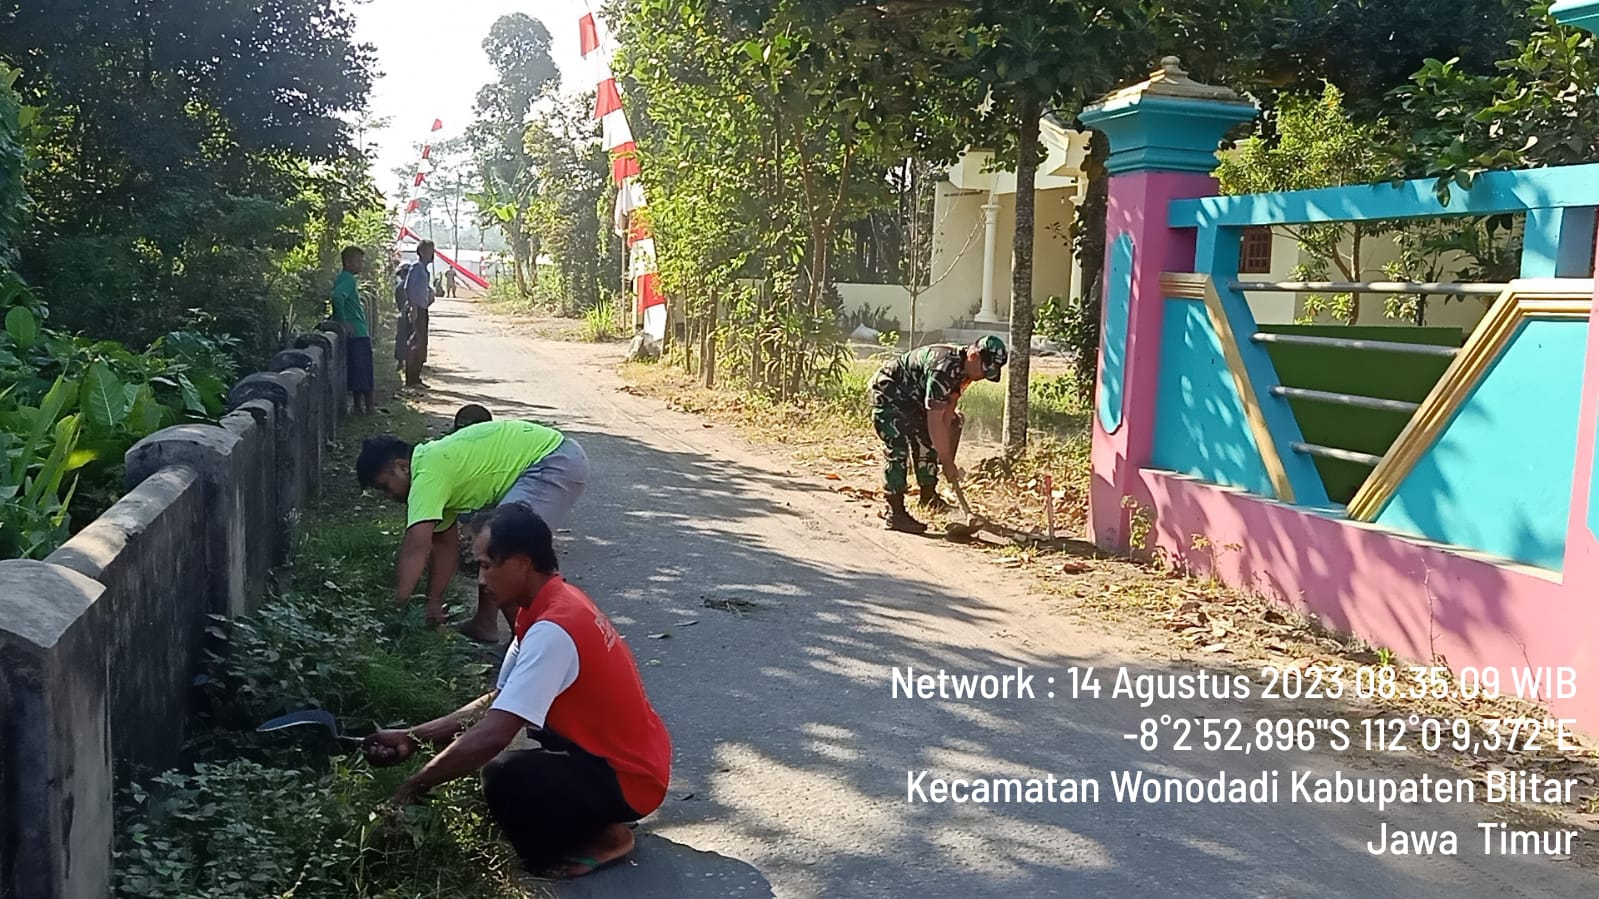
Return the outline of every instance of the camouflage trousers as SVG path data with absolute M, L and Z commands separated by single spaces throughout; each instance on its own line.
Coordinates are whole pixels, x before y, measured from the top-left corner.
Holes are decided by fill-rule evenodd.
M 909 469 L 913 464 L 917 482 L 925 496 L 936 490 L 940 468 L 940 464 L 928 434 L 925 414 L 877 401 L 874 396 L 873 413 L 874 429 L 884 445 L 884 488 L 888 494 L 904 494 L 908 486 Z

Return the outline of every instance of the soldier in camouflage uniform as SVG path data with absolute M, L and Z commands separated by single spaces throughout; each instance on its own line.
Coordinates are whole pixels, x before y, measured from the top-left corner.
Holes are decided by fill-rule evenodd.
M 910 467 L 914 466 L 923 507 L 937 512 L 949 508 L 937 491 L 940 470 L 951 480 L 956 476 L 954 462 L 964 421 L 957 408 L 961 394 L 970 383 L 983 379 L 998 381 L 1009 354 L 999 337 L 987 336 L 969 346 L 934 345 L 915 349 L 890 362 L 869 383 L 868 392 L 872 403 L 874 428 L 884 444 L 884 484 L 888 506 L 887 527 L 911 533 L 924 533 L 927 526 L 910 515 L 904 503 Z

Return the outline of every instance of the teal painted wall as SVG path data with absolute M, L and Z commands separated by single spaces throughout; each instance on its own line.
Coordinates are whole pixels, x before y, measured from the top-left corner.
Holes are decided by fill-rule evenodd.
M 1124 385 L 1135 246 L 1132 236 L 1125 232 L 1117 236 L 1110 249 L 1105 302 L 1105 324 L 1102 337 L 1102 358 L 1098 410 L 1099 421 L 1105 432 L 1114 434 L 1121 426 L 1124 412 Z
M 1152 463 L 1154 467 L 1184 473 L 1212 483 L 1240 488 L 1268 498 L 1277 498 L 1252 433 L 1219 340 L 1202 300 L 1167 300 L 1164 311 L 1161 368 Z
M 1376 523 L 1405 533 L 1490 553 L 1558 572 L 1563 564 L 1573 479 L 1588 330 L 1587 321 L 1534 320 L 1524 323 L 1432 447 L 1424 455 L 1379 516 Z

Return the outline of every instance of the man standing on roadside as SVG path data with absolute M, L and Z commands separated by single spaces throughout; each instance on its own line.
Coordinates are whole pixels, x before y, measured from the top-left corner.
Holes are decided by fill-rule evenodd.
M 406 290 L 408 313 L 411 324 L 411 339 L 406 368 L 406 385 L 411 388 L 424 386 L 421 380 L 421 371 L 427 360 L 429 313 L 434 297 L 430 276 L 430 267 L 435 257 L 435 246 L 432 240 L 424 240 L 419 243 L 416 250 L 418 259 L 411 267 L 407 277 Z
M 924 533 L 928 526 L 912 517 L 904 505 L 908 482 L 908 467 L 914 465 L 922 507 L 931 511 L 947 511 L 948 505 L 936 491 L 940 470 L 952 483 L 958 476 L 955 461 L 964 421 L 957 407 L 964 388 L 978 380 L 998 381 L 1009 356 L 1006 346 L 997 336 L 986 336 L 967 347 L 936 345 L 915 349 L 886 364 L 869 384 L 868 391 L 872 405 L 874 429 L 884 445 L 884 485 L 888 507 L 887 528 L 910 533 Z
M 459 564 L 458 519 L 460 515 L 497 505 L 523 504 L 553 528 L 560 528 L 585 488 L 590 466 L 581 445 L 554 429 L 528 421 L 502 420 L 472 425 L 438 440 L 414 446 L 390 434 L 365 440 L 355 466 L 361 486 L 379 490 L 407 506 L 407 525 L 397 563 L 394 599 L 402 606 L 410 600 L 425 568 L 430 572 L 427 594 L 427 619 L 436 626 L 447 619 L 442 599 Z M 488 643 L 499 641 L 496 606 L 480 594 L 476 615 L 460 631 L 473 640 Z
M 397 311 L 397 316 L 394 352 L 396 372 L 404 372 L 410 356 L 411 324 L 407 294 L 410 263 L 405 263 L 398 266 L 394 276 L 392 292 Z
M 373 396 L 375 376 L 372 343 L 364 304 L 360 295 L 357 278 L 364 269 L 365 255 L 361 247 L 349 246 L 342 251 L 341 258 L 343 268 L 335 279 L 331 297 L 332 319 L 344 326 L 346 339 L 347 373 L 347 387 L 352 396 L 352 406 L 356 414 L 371 414 L 373 410 Z
M 448 298 L 456 298 L 457 294 L 457 273 L 453 267 L 448 267 L 445 273 L 445 284 Z
M 400 764 L 425 744 L 443 750 L 401 785 L 393 801 L 403 808 L 439 785 L 481 771 L 484 798 L 494 819 L 531 873 L 562 878 L 580 877 L 623 860 L 634 850 L 635 839 L 627 825 L 658 809 L 669 786 L 672 747 L 668 731 L 646 696 L 635 658 L 610 621 L 587 596 L 560 577 L 550 527 L 527 508 L 513 504 L 496 508 L 477 538 L 480 590 L 515 620 L 515 638 L 505 656 L 495 689 L 454 713 L 412 728 L 379 731 L 366 739 L 362 748 L 371 765 L 385 767 Z M 538 747 L 512 750 L 509 745 L 526 728 Z

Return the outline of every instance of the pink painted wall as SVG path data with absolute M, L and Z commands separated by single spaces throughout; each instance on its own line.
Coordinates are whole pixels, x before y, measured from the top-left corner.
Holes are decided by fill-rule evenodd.
M 1599 588 L 1599 546 L 1588 524 L 1590 509 L 1590 488 L 1595 459 L 1595 437 L 1599 424 L 1599 329 L 1590 324 L 1584 380 L 1586 386 L 1579 415 L 1577 452 L 1563 571 L 1568 583 L 1590 585 Z M 1595 308 L 1599 308 L 1599 290 L 1596 290 Z M 1591 589 L 1590 594 L 1599 596 L 1599 589 Z M 1594 276 L 1599 283 L 1599 271 Z
M 1150 462 L 1153 443 L 1164 300 L 1159 284 L 1162 271 L 1193 271 L 1196 233 L 1191 229 L 1177 230 L 1165 226 L 1170 201 L 1215 195 L 1216 179 L 1201 173 L 1137 172 L 1114 176 L 1109 186 L 1105 272 L 1110 270 L 1109 250 L 1123 232 L 1131 234 L 1134 242 L 1134 273 L 1129 310 L 1123 386 L 1124 413 L 1116 433 L 1107 433 L 1095 415 L 1092 442 L 1093 475 L 1089 515 L 1090 539 L 1104 550 L 1126 552 L 1128 512 L 1122 507 L 1123 496 L 1139 496 L 1137 472 Z
M 1451 668 L 1496 666 L 1508 684 L 1510 667 L 1573 666 L 1579 670 L 1576 699 L 1548 703 L 1556 717 L 1575 718 L 1586 733 L 1599 733 L 1599 607 L 1594 591 L 1530 569 L 1508 568 L 1370 528 L 1355 525 L 1166 472 L 1144 470 L 1139 477 L 1155 511 L 1151 543 L 1203 574 L 1211 573 L 1232 586 L 1277 600 L 1314 616 L 1334 630 L 1354 634 L 1412 661 L 1442 657 Z M 1214 549 L 1192 550 L 1195 535 L 1203 535 Z

